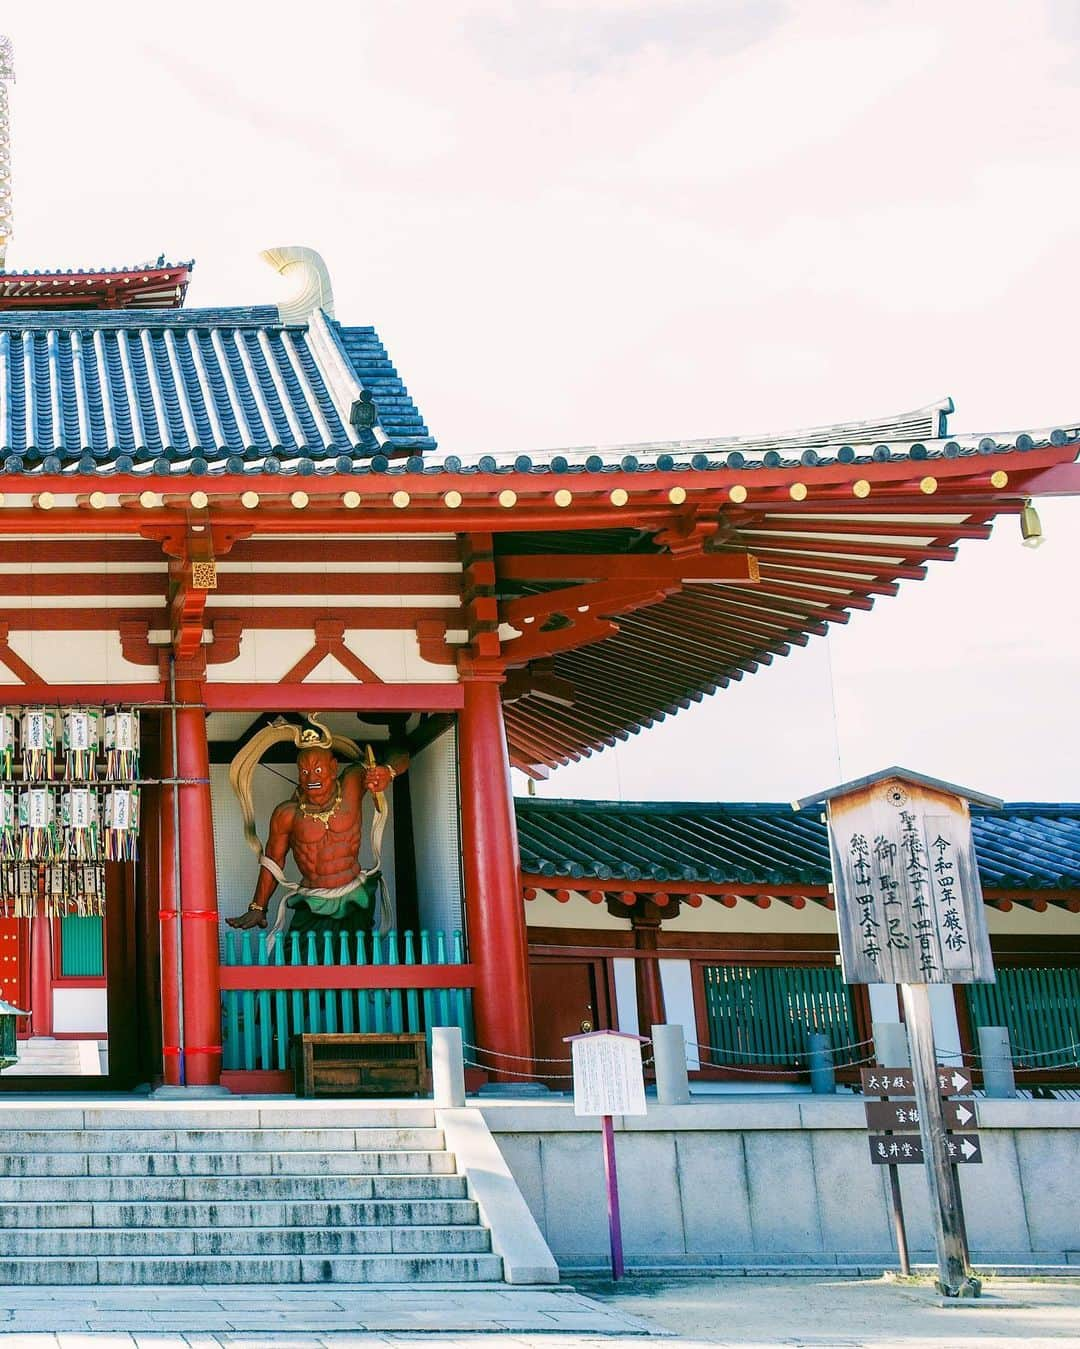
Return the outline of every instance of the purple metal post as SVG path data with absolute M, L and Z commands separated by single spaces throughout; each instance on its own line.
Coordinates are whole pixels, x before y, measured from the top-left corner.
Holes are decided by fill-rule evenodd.
M 619 1280 L 624 1274 L 623 1254 L 613 1122 L 613 1117 L 605 1114 L 602 1118 L 602 1131 L 608 1206 L 612 1277 L 613 1281 Z

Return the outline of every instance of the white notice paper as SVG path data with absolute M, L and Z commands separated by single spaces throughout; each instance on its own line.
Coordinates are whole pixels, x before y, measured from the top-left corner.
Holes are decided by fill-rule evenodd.
M 646 1115 L 646 1104 L 640 1039 L 634 1037 L 604 1032 L 575 1037 L 572 1041 L 575 1116 Z

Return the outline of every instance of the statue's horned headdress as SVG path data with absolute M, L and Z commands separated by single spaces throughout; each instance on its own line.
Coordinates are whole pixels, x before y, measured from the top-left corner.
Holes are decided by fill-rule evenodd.
M 361 751 L 356 742 L 346 737 L 334 734 L 322 724 L 317 713 L 308 713 L 305 718 L 310 725 L 302 727 L 279 718 L 269 725 L 256 732 L 230 763 L 229 781 L 240 802 L 243 818 L 245 838 L 254 852 L 261 857 L 262 848 L 255 829 L 254 811 L 252 795 L 252 777 L 262 755 L 274 744 L 290 741 L 300 750 L 318 748 L 330 750 L 340 757 L 353 761 L 361 758 Z

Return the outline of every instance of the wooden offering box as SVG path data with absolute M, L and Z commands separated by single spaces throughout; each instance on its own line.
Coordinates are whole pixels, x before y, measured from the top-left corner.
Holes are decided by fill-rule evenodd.
M 292 1046 L 295 1089 L 298 1096 L 392 1096 L 406 1094 L 428 1094 L 430 1087 L 425 1035 L 419 1034 L 321 1034 L 305 1033 L 294 1037 Z

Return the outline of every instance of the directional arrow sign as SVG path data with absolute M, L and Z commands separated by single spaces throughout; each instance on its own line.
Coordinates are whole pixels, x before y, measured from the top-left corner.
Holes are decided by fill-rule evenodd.
M 874 1066 L 862 1069 L 860 1074 L 863 1093 L 869 1096 L 882 1096 L 897 1097 L 914 1096 L 914 1086 L 910 1068 L 893 1069 Z M 939 1092 L 945 1096 L 968 1095 L 972 1090 L 972 1079 L 964 1070 L 943 1066 L 937 1066 Z
M 875 1101 L 865 1101 L 866 1118 L 868 1127 L 875 1130 L 886 1129 L 894 1131 L 918 1133 L 920 1122 L 918 1109 L 914 1103 L 903 1100 Z M 945 1126 L 950 1129 L 963 1129 L 977 1123 L 974 1109 L 970 1104 L 950 1101 L 942 1104 Z
M 921 1142 L 918 1138 L 903 1136 L 886 1136 L 873 1134 L 868 1137 L 871 1159 L 875 1165 L 897 1165 L 923 1163 L 923 1152 Z M 946 1140 L 950 1163 L 956 1164 L 977 1164 L 983 1161 L 978 1134 L 948 1134 Z

